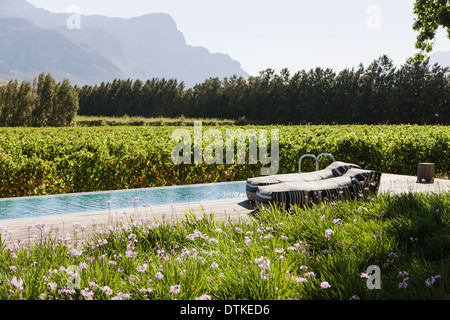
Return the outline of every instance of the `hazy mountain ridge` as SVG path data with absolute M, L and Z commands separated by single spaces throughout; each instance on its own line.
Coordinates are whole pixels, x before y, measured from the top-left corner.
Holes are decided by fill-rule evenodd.
M 249 76 L 241 67 L 239 62 L 232 60 L 228 55 L 219 53 L 213 54 L 203 47 L 194 47 L 187 44 L 183 34 L 178 30 L 175 22 L 169 15 L 161 13 L 148 14 L 129 19 L 108 17 L 99 15 L 81 16 L 81 29 L 69 29 L 66 24 L 71 14 L 61 13 L 53 13 L 35 7 L 24 0 L 0 0 L 0 74 L 8 77 L 28 80 L 37 76 L 36 72 L 50 72 L 56 79 L 69 78 L 75 84 L 93 84 L 105 81 L 111 81 L 115 78 L 131 78 L 144 80 L 150 78 L 175 78 L 191 86 L 201 82 L 210 77 L 229 77 L 234 74 L 245 77 Z
M 439 51 L 432 53 L 430 56 L 430 63 L 433 64 L 437 63 L 443 67 L 449 67 L 450 69 L 450 51 Z
M 113 79 L 115 75 L 123 75 L 120 69 L 106 59 L 99 53 L 80 46 L 66 38 L 56 31 L 51 29 L 42 29 L 27 20 L 21 19 L 0 19 L 0 74 L 15 78 L 31 81 L 41 72 L 51 73 L 56 78 L 60 79 L 69 78 L 73 83 L 95 82 L 99 76 L 105 79 Z

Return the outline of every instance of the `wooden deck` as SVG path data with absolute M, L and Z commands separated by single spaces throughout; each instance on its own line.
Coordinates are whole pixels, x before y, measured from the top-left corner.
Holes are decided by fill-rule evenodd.
M 436 179 L 434 183 L 417 183 L 417 178 L 414 176 L 387 174 L 383 173 L 381 177 L 380 187 L 379 192 L 383 193 L 387 193 L 395 194 L 413 192 L 428 192 L 441 193 L 450 191 L 450 180 Z
M 45 223 L 45 227 L 49 230 L 54 230 L 50 235 L 68 236 L 79 239 L 87 237 L 90 233 L 103 228 L 111 222 L 121 220 L 128 223 L 130 215 L 151 223 L 156 219 L 160 221 L 173 222 L 179 219 L 184 219 L 186 210 L 199 214 L 213 213 L 216 220 L 237 219 L 251 219 L 248 214 L 254 210 L 253 205 L 245 198 L 234 199 L 207 201 L 203 203 L 191 203 L 157 206 L 149 208 L 128 209 L 52 216 L 33 218 L 9 220 L 0 220 L 0 227 L 4 227 L 2 239 L 7 242 L 32 241 L 36 236 L 37 230 L 34 226 L 39 223 Z M 390 174 L 382 174 L 379 192 L 384 193 L 427 192 L 441 193 L 450 191 L 450 180 L 437 179 L 433 184 L 416 183 L 416 177 Z M 85 229 L 74 234 L 74 225 L 78 225 L 78 229 Z

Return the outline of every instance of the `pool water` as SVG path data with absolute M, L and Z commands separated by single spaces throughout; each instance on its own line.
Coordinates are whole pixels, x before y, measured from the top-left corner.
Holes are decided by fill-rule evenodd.
M 27 218 L 55 215 L 125 209 L 137 207 L 163 205 L 185 203 L 197 203 L 201 201 L 240 198 L 245 197 L 245 181 L 232 182 L 163 187 L 123 190 L 67 194 L 63 195 L 41 196 L 14 198 L 0 199 L 0 220 Z

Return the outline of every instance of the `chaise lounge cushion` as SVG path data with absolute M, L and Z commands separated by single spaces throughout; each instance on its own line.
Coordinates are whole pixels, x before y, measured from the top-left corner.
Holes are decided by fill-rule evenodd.
M 329 201 L 355 198 L 369 194 L 377 194 L 381 177 L 381 172 L 351 168 L 344 175 L 327 179 L 312 181 L 293 181 L 258 187 L 256 194 L 255 201 L 257 207 L 271 203 L 278 204 L 295 205 L 303 206 L 311 202 L 318 203 L 325 201 Z
M 346 173 L 349 169 L 354 168 L 360 168 L 356 165 L 339 161 L 335 161 L 324 169 L 312 172 L 304 173 L 298 173 L 282 174 L 267 176 L 251 178 L 247 180 L 246 187 L 246 191 L 248 199 L 252 201 L 256 201 L 256 193 L 259 186 L 263 186 L 287 182 L 310 181 L 322 180 L 341 176 Z

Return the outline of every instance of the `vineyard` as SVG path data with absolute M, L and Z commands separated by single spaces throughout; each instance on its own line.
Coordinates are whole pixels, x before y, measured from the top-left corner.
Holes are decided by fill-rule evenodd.
M 106 127 L 62 128 L 0 128 L 0 198 L 107 190 L 245 180 L 249 177 L 260 175 L 261 164 L 247 164 L 242 165 L 232 164 L 185 164 L 176 165 L 172 162 L 171 153 L 177 142 L 170 139 L 173 131 L 178 128 L 193 130 L 193 126 L 180 127 L 160 127 L 104 126 Z M 416 175 L 418 162 L 434 162 L 438 175 L 450 172 L 450 130 L 448 126 L 427 126 L 409 125 L 387 126 L 350 125 L 332 126 L 213 126 L 223 132 L 230 128 L 279 130 L 279 173 L 297 172 L 300 155 L 308 153 L 317 154 L 324 152 L 333 154 L 337 160 L 352 162 L 366 168 L 397 174 Z M 302 166 L 302 171 L 314 170 L 314 163 L 309 159 Z M 329 160 L 321 158 L 321 168 Z

